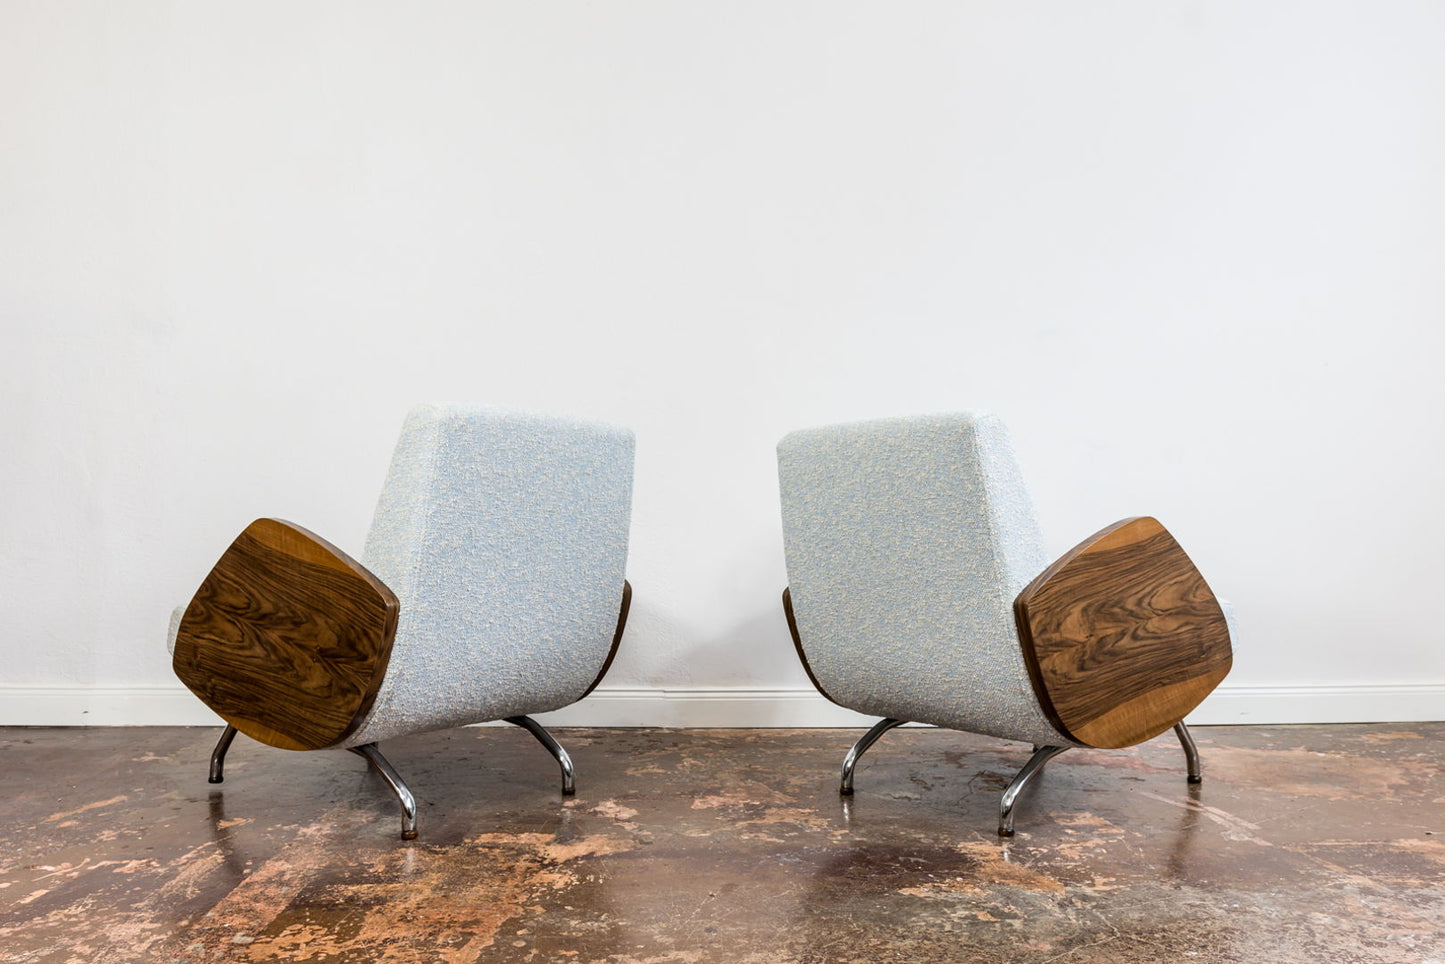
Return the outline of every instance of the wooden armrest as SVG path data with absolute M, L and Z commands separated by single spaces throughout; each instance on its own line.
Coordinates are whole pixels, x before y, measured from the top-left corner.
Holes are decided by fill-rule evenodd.
M 385 674 L 398 621 L 399 601 L 388 587 L 345 553 L 303 528 L 281 520 L 260 518 L 246 528 L 216 563 L 185 610 L 176 638 L 172 668 L 184 684 L 223 719 L 256 740 L 287 749 L 315 749 L 339 743 L 368 712 Z
M 790 587 L 785 587 L 782 594 L 782 603 L 788 627 L 794 643 L 796 653 L 809 680 L 815 688 L 824 698 L 837 705 L 843 705 L 828 694 L 815 675 L 805 652 L 801 639 L 791 598 Z
M 1119 748 L 1142 742 L 1167 730 L 1193 710 L 1228 674 L 1233 659 L 1225 615 L 1208 585 L 1170 533 L 1155 518 L 1138 517 L 1119 521 L 1083 541 L 1046 569 L 1019 594 L 1014 607 L 1023 652 L 1038 700 L 1054 726 L 1077 742 L 1098 748 Z
M 577 699 L 579 701 L 592 693 L 604 678 L 613 662 L 618 651 L 625 628 L 629 612 L 632 595 L 632 588 L 629 581 L 624 579 L 621 603 L 613 640 L 608 654 L 597 675 L 589 686 Z

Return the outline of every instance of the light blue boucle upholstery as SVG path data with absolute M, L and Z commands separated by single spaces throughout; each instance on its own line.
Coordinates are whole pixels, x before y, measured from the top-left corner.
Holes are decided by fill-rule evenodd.
M 173 657 L 180 625 L 183 618 L 186 607 L 183 606 L 175 608 L 172 612 L 168 628 L 167 637 L 167 647 L 168 653 Z
M 432 405 L 415 409 L 406 419 L 361 561 L 400 598 L 399 626 L 386 675 L 370 713 L 343 746 L 355 746 L 409 733 L 547 711 L 575 702 L 596 678 L 611 648 L 622 598 L 629 529 L 634 443 L 631 431 L 606 425 L 495 408 Z
M 779 443 L 778 456 L 788 580 L 799 635 L 813 675 L 835 701 L 860 712 L 1046 745 L 1077 746 L 1051 725 L 1037 702 L 1021 652 L 1012 607 L 1017 594 L 1050 562 L 1005 428 L 997 418 L 979 412 L 871 421 L 792 432 Z

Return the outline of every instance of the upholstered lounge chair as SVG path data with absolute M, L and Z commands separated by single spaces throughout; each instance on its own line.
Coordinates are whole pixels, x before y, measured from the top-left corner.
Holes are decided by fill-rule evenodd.
M 554 755 L 562 769 L 564 795 L 574 791 L 573 767 L 564 749 L 529 715 L 562 707 L 585 697 L 607 671 L 623 632 L 631 593 L 625 578 L 634 447 L 630 431 L 597 423 L 483 407 L 424 406 L 406 418 L 360 563 L 300 526 L 265 518 L 249 525 L 216 564 L 190 603 L 171 619 L 172 666 L 181 680 L 228 724 L 212 756 L 210 781 L 222 782 L 224 758 L 237 731 L 273 746 L 295 750 L 348 749 L 366 758 L 392 788 L 402 807 L 402 837 L 416 837 L 416 804 L 410 791 L 376 746 L 394 736 L 501 719 L 527 729 Z
M 1153 518 L 1130 518 L 1103 529 L 1051 565 L 1003 423 L 991 416 L 970 413 L 873 421 L 798 431 L 777 446 L 789 587 L 782 601 L 799 655 L 814 685 L 832 702 L 881 719 L 845 757 L 840 791 L 851 795 L 856 761 L 882 734 L 908 720 L 1031 743 L 1036 751 L 1002 795 L 998 833 L 1011 836 L 1018 794 L 1052 757 L 1072 747 L 1120 748 L 1140 743 L 1173 728 L 1185 750 L 1190 783 L 1201 781 L 1199 757 L 1183 719 L 1225 676 L 1231 667 L 1231 634 L 1222 606 L 1171 535 Z

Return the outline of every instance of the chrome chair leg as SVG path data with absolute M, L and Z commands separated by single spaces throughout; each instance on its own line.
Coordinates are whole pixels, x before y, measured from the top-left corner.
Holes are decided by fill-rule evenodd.
M 544 727 L 529 716 L 524 715 L 506 718 L 505 722 L 524 728 L 534 736 L 551 754 L 558 761 L 562 774 L 562 795 L 575 795 L 575 777 L 573 765 L 568 753 Z
M 374 742 L 358 746 L 350 747 L 350 751 L 363 757 L 382 777 L 388 784 L 396 796 L 402 810 L 402 825 L 401 838 L 405 840 L 415 839 L 417 835 L 417 814 L 415 798 L 405 782 L 381 753 Z
M 848 752 L 843 761 L 839 794 L 852 795 L 854 791 L 854 773 L 857 762 L 864 752 L 885 733 L 908 721 L 892 718 L 884 718 L 870 728 L 855 744 Z
M 208 782 L 212 784 L 221 784 L 224 779 L 224 763 L 225 757 L 238 731 L 234 726 L 227 725 L 222 734 L 211 755 Z
M 1043 746 L 1036 748 L 1029 760 L 1017 774 L 1004 792 L 1001 801 L 998 834 L 1002 837 L 1010 837 L 1014 835 L 1013 811 L 1020 793 L 1041 770 L 1048 761 L 1070 747 L 1064 746 Z
M 1186 758 L 1188 776 L 1187 779 L 1190 784 L 1202 784 L 1202 765 L 1197 747 L 1185 723 L 1181 720 L 1173 728 L 1183 748 Z

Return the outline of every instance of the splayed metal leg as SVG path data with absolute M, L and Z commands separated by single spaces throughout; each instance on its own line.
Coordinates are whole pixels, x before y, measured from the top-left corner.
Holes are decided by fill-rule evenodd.
M 1014 778 L 1004 792 L 1001 801 L 998 834 L 1002 837 L 1010 837 L 1014 835 L 1013 816 L 1014 807 L 1021 792 L 1049 760 L 1068 749 L 1068 746 L 1044 746 L 1036 749 L 1030 759 Z
M 528 716 L 507 717 L 505 722 L 524 728 L 534 736 L 551 754 L 558 761 L 562 774 L 562 795 L 575 795 L 575 778 L 573 765 L 569 755 L 566 751 L 544 727 Z
M 1202 784 L 1202 765 L 1197 747 L 1189 731 L 1184 722 L 1180 721 L 1173 728 L 1184 750 L 1186 758 L 1188 775 L 1187 779 L 1190 784 Z
M 853 795 L 854 772 L 857 762 L 864 752 L 885 733 L 908 721 L 892 718 L 884 718 L 870 728 L 846 754 L 842 767 L 841 780 L 839 793 L 843 795 Z
M 221 784 L 224 779 L 224 763 L 225 757 L 238 731 L 234 726 L 227 725 L 213 751 L 211 756 L 208 782 L 212 784 Z
M 417 838 L 417 815 L 415 798 L 404 781 L 381 753 L 375 742 L 348 748 L 353 752 L 363 757 L 390 786 L 402 808 L 402 839 L 408 840 Z

